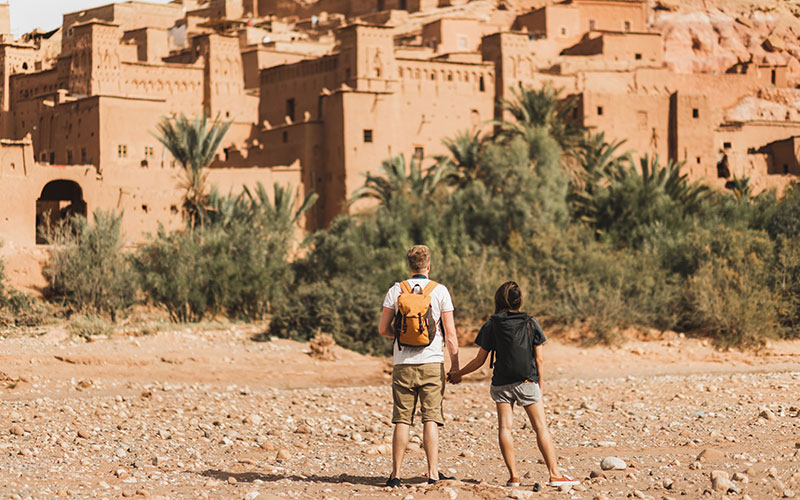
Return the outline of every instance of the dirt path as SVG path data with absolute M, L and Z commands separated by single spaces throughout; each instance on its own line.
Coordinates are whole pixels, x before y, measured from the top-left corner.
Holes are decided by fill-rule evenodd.
M 336 349 L 337 361 L 318 361 L 308 356 L 308 345 L 285 340 L 252 342 L 253 330 L 243 327 L 225 331 L 164 332 L 144 337 L 85 342 L 69 340 L 60 329 L 36 338 L 0 339 L 0 498 L 121 498 L 125 497 L 200 498 L 321 498 L 474 499 L 527 498 L 723 498 L 725 493 L 712 490 L 710 471 L 720 470 L 735 478 L 731 498 L 766 499 L 800 497 L 800 361 L 800 343 L 778 343 L 760 355 L 718 352 L 698 341 L 683 339 L 630 343 L 619 349 L 600 347 L 584 349 L 550 340 L 545 356 L 545 390 L 549 421 L 564 467 L 585 482 L 567 493 L 548 488 L 534 494 L 533 484 L 547 481 L 532 432 L 519 411 L 515 418 L 518 463 L 525 474 L 521 489 L 504 488 L 505 472 L 496 444 L 494 407 L 488 396 L 488 368 L 462 385 L 448 387 L 445 408 L 448 424 L 442 429 L 441 468 L 460 479 L 431 486 L 423 485 L 424 457 L 416 434 L 404 466 L 404 487 L 391 491 L 382 487 L 391 462 L 391 406 L 387 360 Z M 613 455 L 626 461 L 626 470 L 601 472 L 600 460 Z M 461 362 L 468 361 L 475 349 L 464 348 Z

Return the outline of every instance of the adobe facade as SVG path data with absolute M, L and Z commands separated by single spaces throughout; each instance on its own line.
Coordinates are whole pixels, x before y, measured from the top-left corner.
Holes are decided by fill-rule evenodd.
M 62 27 L 47 33 L 33 32 L 16 41 L 9 35 L 8 12 L 0 3 L 0 77 L 0 235 L 20 245 L 36 244 L 36 226 L 47 217 L 76 210 L 89 214 L 97 208 L 125 210 L 125 232 L 133 242 L 161 223 L 179 225 L 179 167 L 152 134 L 163 117 L 207 114 L 233 123 L 211 169 L 211 179 L 226 191 L 257 182 L 290 184 L 321 197 L 306 219 L 307 228 L 323 227 L 346 208 L 349 195 L 390 155 L 427 160 L 446 151 L 441 141 L 465 129 L 488 128 L 488 121 L 504 116 L 499 100 L 510 98 L 515 87 L 551 84 L 578 103 L 573 119 L 626 143 L 624 148 L 685 162 L 691 176 L 721 187 L 734 176 L 749 176 L 756 190 L 782 186 L 798 176 L 797 143 L 800 127 L 796 70 L 772 57 L 740 61 L 721 72 L 677 72 L 666 63 L 664 35 L 652 27 L 653 7 L 645 0 L 594 0 L 506 2 L 436 0 L 320 0 L 311 3 L 292 0 L 177 0 L 163 6 L 136 1 L 116 3 L 64 15 Z

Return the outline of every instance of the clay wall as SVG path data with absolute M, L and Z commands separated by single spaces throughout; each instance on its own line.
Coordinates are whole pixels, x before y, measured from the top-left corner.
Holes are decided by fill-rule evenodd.
M 6 3 L 0 5 L 0 35 L 6 35 L 11 34 L 10 13 L 10 5 Z
M 168 55 L 169 51 L 167 30 L 155 28 L 142 28 L 125 32 L 122 38 L 122 42 L 133 42 L 136 47 L 136 61 L 151 63 L 160 63 L 162 57 Z M 122 60 L 129 60 L 126 57 Z
M 685 171 L 691 179 L 713 178 L 717 176 L 717 163 L 719 159 L 718 151 L 714 144 L 714 131 L 716 123 L 713 118 L 708 96 L 700 94 L 691 94 L 675 93 L 670 98 L 670 112 L 669 147 L 671 160 L 685 162 Z
M 390 78 L 396 74 L 394 50 L 393 29 L 383 26 L 351 25 L 338 30 L 336 34 L 339 45 L 339 64 L 344 73 L 344 82 L 351 87 L 359 90 L 392 91 Z
M 12 75 L 33 73 L 35 70 L 35 65 L 37 58 L 37 51 L 35 47 L 10 44 L 0 44 L 0 111 L 9 111 L 11 106 L 12 98 L 10 91 L 10 80 Z
M 90 221 L 94 210 L 100 209 L 123 212 L 123 234 L 135 242 L 144 240 L 146 233 L 156 233 L 160 222 L 168 228 L 181 227 L 179 209 L 182 192 L 180 185 L 180 169 L 136 170 L 126 169 L 106 172 L 100 177 L 92 166 L 65 166 L 57 167 L 39 164 L 33 161 L 31 144 L 25 142 L 15 143 L 0 142 L 0 180 L 6 189 L 0 200 L 0 213 L 8 215 L 0 218 L 0 232 L 6 240 L 21 246 L 35 245 L 36 221 L 36 201 L 48 183 L 55 180 L 67 180 L 79 185 Z M 208 179 L 209 185 L 216 185 L 221 193 L 240 192 L 243 185 L 254 186 L 258 181 L 269 188 L 275 182 L 290 186 L 300 186 L 300 170 L 296 167 L 251 169 L 210 169 Z
M 242 59 L 244 75 L 244 89 L 258 89 L 260 86 L 260 73 L 262 69 L 289 64 L 293 64 L 306 59 L 305 55 L 297 53 L 266 49 L 267 48 L 253 48 L 242 52 Z
M 333 55 L 265 69 L 260 72 L 260 98 L 258 123 L 262 124 L 266 120 L 273 126 L 286 123 L 286 117 L 292 110 L 294 116 L 289 118 L 291 122 L 305 121 L 306 112 L 311 119 L 320 119 L 320 94 L 323 89 L 333 90 L 337 88 L 344 78 L 338 55 Z
M 479 50 L 482 37 L 485 29 L 478 20 L 470 19 L 443 18 L 424 25 L 422 29 L 423 44 L 433 48 L 436 53 L 441 54 L 457 52 L 473 52 Z
M 738 124 L 730 124 L 717 128 L 714 135 L 714 145 L 720 156 L 727 155 L 731 176 L 748 177 L 753 181 L 757 178 L 768 176 L 784 176 L 787 169 L 789 175 L 800 175 L 797 165 L 797 158 L 800 158 L 796 136 L 800 135 L 800 122 L 781 122 L 755 121 Z M 761 163 L 753 160 L 760 156 L 764 158 Z
M 257 98 L 253 96 L 246 96 L 244 90 L 244 76 L 241 54 L 237 37 L 212 34 L 198 36 L 192 40 L 197 53 L 205 59 L 204 72 L 204 83 L 203 98 L 206 112 L 211 116 L 220 116 L 226 119 L 233 119 L 239 122 L 255 123 L 257 116 Z
M 659 67 L 663 65 L 663 43 L 661 35 L 657 33 L 591 32 L 585 35 L 579 43 L 563 51 L 562 54 L 572 56 L 597 56 L 601 63 L 607 63 L 611 67 L 613 63 L 619 61 L 644 66 Z
M 639 155 L 646 153 L 657 154 L 665 160 L 669 157 L 669 146 L 670 100 L 669 96 L 658 96 L 619 94 L 606 94 L 587 91 L 581 95 L 578 115 L 582 117 L 584 125 L 594 127 L 597 132 L 604 132 L 607 141 L 626 140 L 619 152 L 631 150 Z
M 165 107 L 161 110 L 162 114 L 183 113 L 190 115 L 201 113 L 203 109 L 203 94 L 204 76 L 202 67 L 189 66 L 170 64 L 123 63 L 122 68 L 122 73 L 124 77 L 122 95 L 138 98 L 152 98 L 165 100 Z
M 536 38 L 545 38 L 553 40 L 561 40 L 576 39 L 588 30 L 581 30 L 581 11 L 570 4 L 565 5 L 549 5 L 517 17 L 512 26 L 514 30 L 528 32 Z
M 171 28 L 177 20 L 181 19 L 184 15 L 182 6 L 178 4 L 157 4 L 141 2 L 126 2 L 112 4 L 76 12 L 65 14 L 63 18 L 63 24 L 62 55 L 71 55 L 75 43 L 73 26 L 94 19 L 104 22 L 118 25 L 123 32 L 145 27 L 165 29 Z
M 647 31 L 647 6 L 645 0 L 573 0 L 572 4 L 580 13 L 579 34 L 595 30 L 610 31 L 625 31 L 642 32 Z

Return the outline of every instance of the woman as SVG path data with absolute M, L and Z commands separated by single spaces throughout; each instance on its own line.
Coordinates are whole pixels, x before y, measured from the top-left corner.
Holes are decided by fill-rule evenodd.
M 572 486 L 580 482 L 562 473 L 558 465 L 552 437 L 546 425 L 541 386 L 542 345 L 546 340 L 538 321 L 520 310 L 522 303 L 522 294 L 517 282 L 509 281 L 500 286 L 495 295 L 495 313 L 481 328 L 475 343 L 480 347 L 475 358 L 463 368 L 450 374 L 448 378 L 453 383 L 459 383 L 463 376 L 482 367 L 491 351 L 493 360 L 489 363 L 494 369 L 490 393 L 496 404 L 499 424 L 498 435 L 501 452 L 510 475 L 507 486 L 519 486 L 520 482 L 516 467 L 512 435 L 513 407 L 515 403 L 523 407 L 536 434 L 538 447 L 542 454 L 550 475 L 549 486 Z

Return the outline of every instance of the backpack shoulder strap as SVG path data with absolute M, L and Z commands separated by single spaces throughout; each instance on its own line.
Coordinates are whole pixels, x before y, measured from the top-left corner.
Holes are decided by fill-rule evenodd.
M 400 281 L 400 285 L 402 293 L 408 293 L 408 294 L 412 293 L 411 287 L 410 286 L 407 280 Z
M 430 295 L 433 291 L 439 284 L 437 282 L 430 280 L 428 284 L 426 285 L 422 291 L 422 294 L 426 296 Z

